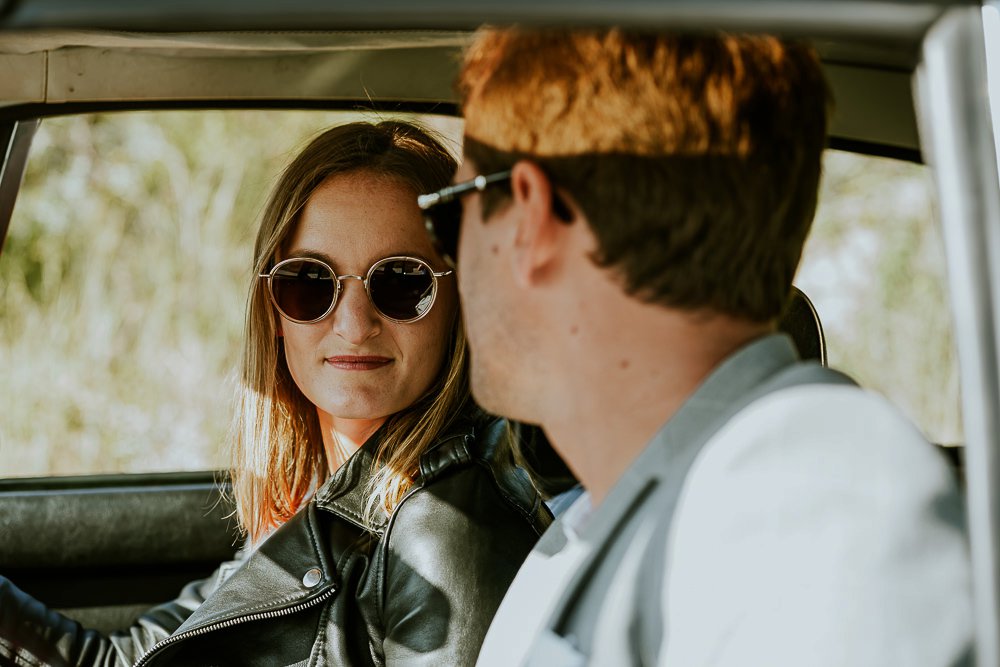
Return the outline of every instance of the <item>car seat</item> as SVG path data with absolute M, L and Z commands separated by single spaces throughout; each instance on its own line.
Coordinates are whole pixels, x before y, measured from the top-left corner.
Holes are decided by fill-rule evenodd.
M 798 288 L 793 286 L 793 291 L 788 305 L 784 314 L 779 321 L 778 329 L 791 337 L 802 359 L 810 359 L 819 361 L 822 365 L 827 366 L 826 344 L 822 324 L 818 314 L 811 300 Z

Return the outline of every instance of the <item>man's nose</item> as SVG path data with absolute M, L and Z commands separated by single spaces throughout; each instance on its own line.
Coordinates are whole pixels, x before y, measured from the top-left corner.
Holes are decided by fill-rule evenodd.
M 380 333 L 382 325 L 382 320 L 372 305 L 365 289 L 363 277 L 353 275 L 341 276 L 342 288 L 333 315 L 333 328 L 335 333 L 346 341 L 354 345 L 359 345 Z

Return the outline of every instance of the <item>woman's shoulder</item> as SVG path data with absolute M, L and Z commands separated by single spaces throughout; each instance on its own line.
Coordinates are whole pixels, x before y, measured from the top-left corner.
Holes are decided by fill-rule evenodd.
M 412 489 L 394 508 L 388 522 L 384 537 L 384 545 L 390 551 L 405 558 L 409 554 L 460 553 L 474 542 L 479 544 L 515 542 L 532 545 L 551 523 L 551 517 L 541 497 L 529 482 L 520 485 L 515 474 L 498 471 L 474 461 L 466 465 L 449 467 L 432 479 L 427 480 Z
M 492 448 L 503 426 L 480 422 L 473 428 L 443 438 L 432 450 L 435 460 L 422 462 L 422 473 L 413 489 L 398 503 L 392 512 L 377 560 L 381 585 L 380 608 L 388 634 L 395 644 L 407 645 L 407 632 L 419 633 L 424 643 L 428 632 L 439 626 L 456 652 L 441 659 L 448 664 L 471 664 L 498 605 L 519 568 L 550 521 L 542 501 L 525 476 L 527 486 L 517 489 L 511 482 L 521 475 L 504 467 Z M 456 632 L 453 620 L 455 614 L 462 618 L 461 629 Z
M 527 472 L 515 464 L 514 451 L 516 435 L 510 422 L 506 419 L 489 415 L 477 409 L 466 410 L 420 458 L 416 492 L 448 484 L 462 486 L 462 479 L 487 475 L 492 484 L 505 491 L 509 491 L 515 498 L 531 503 L 538 494 Z
M 540 533 L 550 523 L 551 518 L 539 493 L 525 470 L 515 465 L 511 450 L 512 437 L 507 420 L 479 413 L 468 415 L 450 428 L 442 438 L 420 458 L 420 473 L 416 486 L 397 507 L 393 514 L 441 516 L 440 504 L 458 508 L 468 517 L 494 523 L 506 515 L 517 521 L 525 523 Z
M 420 481 L 427 484 L 439 478 L 475 464 L 495 468 L 503 467 L 510 441 L 510 429 L 508 421 L 502 418 L 491 416 L 478 409 L 465 409 L 442 433 L 435 443 L 424 452 L 420 458 Z

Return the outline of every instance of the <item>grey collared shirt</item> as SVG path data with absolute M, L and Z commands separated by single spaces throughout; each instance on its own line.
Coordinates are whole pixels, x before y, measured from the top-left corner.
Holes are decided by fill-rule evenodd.
M 659 508 L 673 506 L 691 462 L 708 436 L 742 406 L 747 396 L 778 373 L 796 364 L 798 357 L 791 340 L 785 334 L 772 334 L 752 342 L 723 361 L 664 425 L 622 476 L 599 507 L 589 512 L 589 498 L 583 497 L 548 529 L 520 573 L 498 614 L 480 656 L 479 665 L 517 664 L 510 652 L 514 637 L 506 637 L 505 626 L 516 628 L 531 616 L 516 599 L 519 585 L 528 587 L 533 597 L 532 613 L 537 616 L 542 608 L 551 609 L 554 597 L 563 599 L 549 615 L 548 624 L 559 636 L 565 637 L 575 649 L 587 654 L 593 632 L 578 630 L 595 618 L 622 556 L 634 537 L 644 505 L 653 501 Z M 533 581 L 532 568 L 536 562 L 544 569 L 559 561 L 573 572 L 556 588 L 551 588 L 557 581 L 545 573 L 540 581 Z M 524 643 L 523 631 L 511 630 L 517 636 L 516 643 Z M 551 658 L 541 656 L 539 664 Z M 541 594 L 539 588 L 551 587 Z
M 832 371 L 797 362 L 788 340 L 775 335 L 758 340 L 722 363 L 651 441 L 598 508 L 588 515 L 581 499 L 544 537 L 517 577 L 495 619 L 480 655 L 480 665 L 662 665 L 727 667 L 786 664 L 926 667 L 966 663 L 971 645 L 971 581 L 959 493 L 943 459 L 891 404 Z M 570 522 L 578 532 L 561 530 Z

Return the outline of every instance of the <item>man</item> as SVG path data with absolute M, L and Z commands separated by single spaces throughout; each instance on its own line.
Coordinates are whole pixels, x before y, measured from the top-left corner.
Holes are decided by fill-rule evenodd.
M 420 199 L 446 252 L 456 252 L 471 352 L 472 391 L 486 409 L 541 426 L 587 491 L 542 538 L 508 592 L 480 654 L 479 665 L 951 665 L 969 659 L 971 648 L 970 578 L 958 495 L 945 462 L 889 404 L 832 371 L 799 362 L 789 340 L 775 332 L 815 209 L 828 106 L 827 88 L 813 51 L 766 36 L 675 36 L 608 31 L 509 30 L 483 31 L 468 53 L 459 82 L 466 121 L 465 160 L 451 189 Z M 442 218 L 461 201 L 461 241 Z

